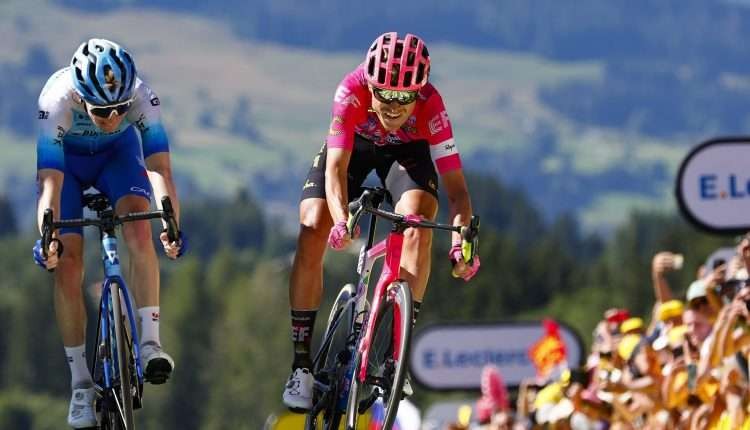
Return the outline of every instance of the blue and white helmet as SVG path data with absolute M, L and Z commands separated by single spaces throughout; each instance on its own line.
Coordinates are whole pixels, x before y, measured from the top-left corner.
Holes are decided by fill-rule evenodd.
M 114 104 L 126 101 L 132 98 L 136 77 L 136 68 L 131 56 L 125 49 L 118 44 L 105 39 L 91 39 L 79 46 L 71 60 L 72 79 L 77 93 L 88 103 L 101 106 Z

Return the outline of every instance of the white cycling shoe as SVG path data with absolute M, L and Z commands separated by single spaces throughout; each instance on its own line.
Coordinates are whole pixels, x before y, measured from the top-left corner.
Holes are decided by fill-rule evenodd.
M 169 378 L 174 368 L 174 361 L 162 348 L 157 342 L 147 342 L 141 345 L 140 351 L 142 364 L 144 367 L 144 377 L 147 382 L 156 385 L 165 383 Z
M 84 388 L 74 389 L 72 393 L 69 407 L 68 420 L 68 424 L 75 429 L 94 429 L 98 428 L 97 418 L 96 417 L 94 404 L 96 396 L 95 390 L 92 386 L 91 388 Z
M 314 378 L 309 369 L 305 368 L 297 368 L 290 376 L 286 384 L 283 394 L 283 400 L 284 404 L 294 411 L 306 411 L 312 409 L 312 397 Z

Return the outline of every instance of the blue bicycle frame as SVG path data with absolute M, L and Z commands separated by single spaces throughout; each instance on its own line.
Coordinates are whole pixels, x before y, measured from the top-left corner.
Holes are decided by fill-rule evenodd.
M 118 354 L 116 353 L 117 343 L 113 341 L 115 335 L 111 324 L 112 306 L 111 296 L 113 292 L 112 283 L 116 283 L 118 290 L 122 292 L 121 297 L 125 304 L 131 333 L 133 339 L 132 343 L 134 351 L 135 365 L 139 384 L 143 384 L 144 378 L 140 355 L 138 333 L 128 289 L 122 276 L 117 248 L 117 240 L 115 236 L 103 231 L 101 240 L 103 263 L 105 276 L 100 303 L 101 344 L 109 344 L 113 349 L 110 359 L 105 356 L 103 360 L 104 380 L 104 388 L 113 388 L 113 376 L 117 376 L 118 365 L 117 360 Z M 109 335 L 111 342 L 106 342 Z

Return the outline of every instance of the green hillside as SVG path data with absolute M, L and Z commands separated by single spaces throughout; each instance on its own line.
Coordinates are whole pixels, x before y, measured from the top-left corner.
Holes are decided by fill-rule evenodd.
M 331 54 L 239 39 L 220 22 L 156 10 L 126 9 L 104 13 L 83 13 L 38 0 L 27 2 L 13 1 L 0 5 L 0 30 L 7 40 L 0 46 L 0 64 L 15 68 L 32 61 L 27 53 L 41 47 L 54 67 L 64 66 L 78 43 L 93 35 L 111 38 L 125 44 L 134 54 L 142 76 L 156 90 L 162 101 L 164 118 L 171 137 L 176 167 L 181 182 L 196 192 L 231 196 L 239 187 L 249 187 L 281 212 L 293 207 L 306 166 L 325 135 L 332 94 L 339 79 L 359 62 L 362 52 Z M 469 167 L 490 171 L 507 182 L 530 190 L 539 205 L 551 212 L 573 208 L 585 215 L 591 209 L 597 216 L 583 217 L 594 226 L 610 226 L 622 220 L 622 194 L 634 194 L 645 205 L 662 206 L 669 200 L 670 179 L 658 177 L 642 186 L 646 192 L 593 186 L 602 175 L 632 174 L 637 179 L 644 165 L 672 172 L 686 147 L 621 131 L 575 124 L 540 101 L 539 91 L 572 82 L 596 82 L 602 79 L 603 66 L 595 62 L 553 62 L 536 56 L 466 48 L 453 45 L 432 44 L 433 81 L 444 95 L 459 146 Z M 34 176 L 34 133 L 20 134 L 5 125 L 0 131 L 0 187 L 24 208 L 30 203 L 28 180 Z M 546 198 L 546 183 L 556 183 L 549 193 L 578 193 L 572 208 Z M 26 78 L 26 98 L 33 117 L 33 103 L 45 78 Z M 602 204 L 614 202 L 617 211 L 602 210 Z M 561 188 L 556 178 L 566 178 L 570 186 Z M 9 190 L 10 180 L 23 185 Z

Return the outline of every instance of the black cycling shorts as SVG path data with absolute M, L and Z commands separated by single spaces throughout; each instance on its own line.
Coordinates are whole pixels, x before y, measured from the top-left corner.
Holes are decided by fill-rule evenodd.
M 370 172 L 374 169 L 381 183 L 388 191 L 391 196 L 391 202 L 395 205 L 404 192 L 415 189 L 423 190 L 430 193 L 437 199 L 438 180 L 434 165 L 432 161 L 428 142 L 426 140 L 414 141 L 397 145 L 389 145 L 379 146 L 364 138 L 355 134 L 354 144 L 348 168 L 348 200 L 352 201 L 361 195 L 363 183 Z M 301 200 L 309 198 L 325 198 L 325 174 L 327 147 L 325 143 L 315 158 L 303 186 Z

